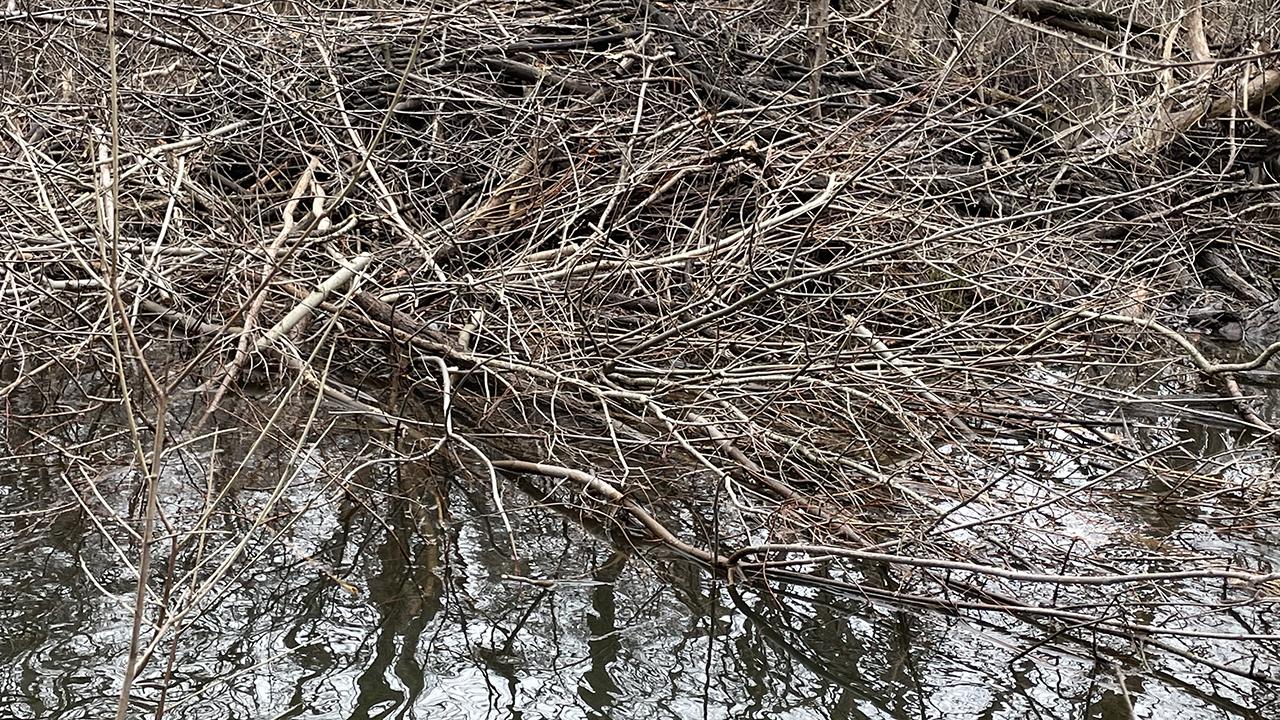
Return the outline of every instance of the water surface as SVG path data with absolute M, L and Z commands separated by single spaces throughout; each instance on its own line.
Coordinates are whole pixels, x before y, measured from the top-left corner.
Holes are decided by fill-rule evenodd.
M 443 474 L 429 461 L 396 459 L 383 435 L 355 427 L 320 423 L 298 444 L 295 423 L 252 449 L 255 434 L 229 431 L 174 453 L 165 470 L 160 499 L 168 528 L 159 530 L 151 609 L 167 596 L 175 612 L 203 588 L 199 605 L 154 652 L 134 691 L 134 717 L 153 717 L 161 701 L 165 718 L 466 719 L 851 718 L 1266 718 L 1279 716 L 1272 691 L 1177 659 L 1121 646 L 1099 658 L 1089 646 L 1038 645 L 1026 627 L 996 615 L 960 618 L 784 584 L 771 589 L 733 587 L 679 560 L 617 546 L 589 522 L 541 504 L 515 484 L 504 489 L 505 510 L 519 542 L 517 564 L 488 486 Z M 137 518 L 141 501 L 123 449 L 116 466 L 78 461 L 11 423 L 6 427 L 9 450 L 0 474 L 0 717 L 64 719 L 113 717 L 130 637 L 137 543 L 110 514 Z M 1217 536 L 1187 517 L 1170 519 L 1162 532 L 1214 543 Z M 203 577 L 238 548 L 223 577 L 205 588 Z M 79 426 L 58 436 L 66 443 L 104 430 Z M 199 520 L 210 496 L 227 486 L 215 512 Z M 230 482 L 239 458 L 254 459 Z

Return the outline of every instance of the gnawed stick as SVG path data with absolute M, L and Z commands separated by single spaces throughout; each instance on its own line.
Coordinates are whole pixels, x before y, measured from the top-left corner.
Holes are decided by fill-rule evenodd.
M 899 361 L 893 352 L 880 340 L 873 335 L 869 329 L 860 324 L 852 326 L 852 332 L 859 337 L 866 339 L 877 356 L 892 367 L 920 389 L 923 397 L 929 401 L 934 403 L 941 409 L 948 408 L 952 405 L 939 397 L 908 367 Z M 948 422 L 970 440 L 976 439 L 977 435 L 959 416 L 948 413 Z
M 306 318 L 313 314 L 315 310 L 330 294 L 348 283 L 366 268 L 371 260 L 371 253 L 362 253 L 354 258 L 323 282 L 255 343 L 255 350 L 260 351 L 270 346 Z
M 252 297 L 244 321 L 244 331 L 238 340 L 235 355 L 225 368 L 220 381 L 201 419 L 201 424 L 216 411 L 222 399 L 233 384 L 250 357 L 249 336 L 257 324 L 257 318 L 266 300 L 267 292 L 266 279 L 271 277 L 278 268 L 277 255 L 284 241 L 293 231 L 295 223 L 294 214 L 306 189 L 313 184 L 314 174 L 319 165 L 319 158 L 312 157 L 296 183 L 282 213 L 283 226 L 266 251 L 262 269 L 264 281 L 258 289 L 256 296 Z

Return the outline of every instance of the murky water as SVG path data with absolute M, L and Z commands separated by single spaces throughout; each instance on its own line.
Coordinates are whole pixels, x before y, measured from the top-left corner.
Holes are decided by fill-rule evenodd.
M 503 497 L 522 555 L 517 566 L 488 488 L 442 476 L 424 462 L 396 462 L 373 433 L 319 427 L 311 440 L 295 446 L 291 429 L 259 447 L 252 465 L 227 482 L 254 435 L 221 434 L 215 472 L 209 442 L 175 452 L 161 490 L 162 523 L 150 607 L 197 608 L 178 618 L 147 617 L 177 629 L 155 648 L 135 688 L 134 717 L 190 718 L 607 718 L 649 720 L 660 718 L 1280 718 L 1274 695 L 1232 677 L 1211 675 L 1174 657 L 1149 658 L 1135 648 L 1099 663 L 1089 647 L 1023 650 L 1030 643 L 1000 616 L 959 618 L 833 596 L 820 589 L 781 586 L 770 592 L 730 587 L 679 561 L 622 550 L 511 486 Z M 72 437 L 63 451 L 7 425 L 10 448 L 0 467 L 0 718 L 113 718 L 130 638 L 137 544 L 111 514 L 139 514 L 134 480 L 122 469 L 94 475 L 77 457 Z M 225 481 L 235 487 L 208 518 L 200 514 Z M 1168 532 L 1199 533 L 1193 520 L 1178 520 Z M 225 560 L 227 570 L 211 582 L 212 569 Z

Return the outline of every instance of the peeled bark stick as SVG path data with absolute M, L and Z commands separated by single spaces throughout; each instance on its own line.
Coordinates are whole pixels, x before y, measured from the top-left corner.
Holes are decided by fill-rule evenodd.
M 1172 142 L 1180 135 L 1204 120 L 1218 119 L 1235 108 L 1249 109 L 1256 107 L 1280 89 L 1280 70 L 1266 69 L 1251 75 L 1243 73 L 1238 76 L 1239 90 L 1237 94 L 1220 96 L 1215 99 L 1195 103 L 1192 107 L 1159 118 L 1150 131 L 1136 138 L 1131 144 L 1132 148 L 1152 152 L 1160 149 Z
M 371 260 L 371 253 L 362 253 L 322 283 L 319 288 L 311 293 L 255 343 L 255 350 L 260 351 L 270 346 L 304 319 L 310 316 L 315 310 L 332 292 L 348 283 L 368 265 Z
M 893 352 L 867 328 L 862 325 L 852 325 L 852 333 L 868 341 L 875 353 L 884 361 L 900 373 L 921 390 L 924 398 L 934 403 L 940 408 L 947 408 L 952 405 L 939 397 L 908 367 L 899 361 Z M 968 439 L 973 440 L 979 436 L 959 417 L 955 415 L 948 416 L 948 422 Z
M 1195 0 L 1187 10 L 1184 20 L 1184 26 L 1187 32 L 1189 50 L 1191 55 L 1194 59 L 1203 63 L 1200 70 L 1201 74 L 1207 74 L 1213 70 L 1212 64 L 1213 58 L 1208 46 L 1203 19 L 1202 0 Z
M 244 316 L 244 331 L 238 339 L 235 354 L 223 373 L 201 420 L 201 425 L 217 410 L 223 398 L 233 385 L 250 358 L 250 335 L 258 324 L 258 317 L 267 299 L 267 282 L 278 269 L 277 258 L 285 240 L 293 233 L 295 222 L 294 214 L 305 191 L 314 184 L 314 174 L 320 164 L 318 157 L 312 157 L 296 183 L 282 213 L 283 224 L 282 228 L 266 251 L 262 269 L 263 281 L 251 297 L 249 306 Z

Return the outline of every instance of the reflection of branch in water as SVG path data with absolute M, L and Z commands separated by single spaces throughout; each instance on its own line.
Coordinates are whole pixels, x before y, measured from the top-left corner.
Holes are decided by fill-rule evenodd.
M 356 684 L 361 690 L 355 706 L 363 708 L 375 707 L 389 702 L 396 706 L 411 706 L 424 691 L 426 671 L 418 658 L 423 632 L 436 625 L 444 603 L 445 584 L 439 572 L 443 550 L 453 539 L 445 539 L 437 517 L 416 510 L 427 505 L 418 498 L 428 494 L 443 508 L 440 489 L 436 482 L 413 475 L 410 482 L 399 473 L 409 470 L 387 467 L 387 472 L 397 474 L 403 493 L 390 493 L 382 514 L 371 510 L 364 514 L 362 549 L 356 550 L 357 556 L 377 553 L 379 572 L 368 579 L 369 602 L 383 615 L 373 643 L 374 655 L 366 664 Z M 393 686 L 387 683 L 389 676 L 398 680 Z M 374 546 L 373 541 L 380 536 L 382 541 Z
M 799 663 L 813 674 L 840 688 L 860 702 L 868 703 L 887 713 L 891 710 L 885 701 L 886 693 L 861 676 L 856 657 L 832 658 L 832 649 L 825 654 L 803 639 L 804 630 L 790 625 L 786 620 L 786 604 L 780 601 L 784 596 L 799 597 L 785 591 L 774 594 L 775 603 L 762 603 L 761 607 L 772 605 L 778 617 L 770 618 L 761 610 L 749 603 L 738 586 L 728 586 L 728 593 L 735 608 L 750 620 L 753 626 L 769 644 Z M 816 634 L 811 637 L 829 637 L 831 648 L 867 650 L 866 644 L 860 638 L 849 638 L 842 632 L 838 635 Z M 784 630 L 791 630 L 793 637 L 788 637 Z
M 854 609 L 815 597 L 806 597 L 784 589 L 774 591 L 767 606 L 777 609 L 777 618 L 768 617 L 750 604 L 740 590 L 730 587 L 730 594 L 738 610 L 751 619 L 767 640 L 799 661 L 814 674 L 845 690 L 847 694 L 864 703 L 871 703 L 891 717 L 915 717 L 921 709 L 911 707 L 912 697 L 925 698 L 925 689 L 919 680 L 920 666 L 931 656 L 937 654 L 938 646 L 913 635 L 903 620 L 911 614 L 900 610 L 893 621 L 886 617 L 880 622 L 869 621 L 874 629 L 883 632 L 883 642 L 874 645 L 865 638 L 811 632 L 783 619 L 789 607 L 798 617 L 800 602 L 814 607 L 815 621 L 821 609 L 826 609 L 835 616 L 856 614 Z M 879 679 L 864 678 L 859 668 L 869 666 L 883 666 L 886 673 Z M 1006 634 L 1006 628 L 966 616 L 966 620 Z M 1006 701 L 994 692 L 986 717 Z M 863 653 L 856 658 L 841 658 L 841 651 L 858 647 Z M 909 665 L 909 683 L 904 683 L 898 671 L 903 663 Z M 884 658 L 859 663 L 868 653 L 878 650 Z M 1090 658 L 1079 655 L 1070 655 L 1086 666 Z M 790 637 L 783 633 L 783 628 L 793 630 Z M 832 622 L 825 622 L 823 628 L 832 628 Z M 1027 696 L 1028 702 L 1036 702 L 1033 697 Z
M 618 658 L 619 639 L 616 618 L 616 583 L 627 562 L 628 554 L 621 550 L 615 550 L 604 563 L 595 568 L 591 578 L 599 583 L 591 590 L 590 599 L 592 612 L 586 615 L 590 666 L 583 674 L 578 690 L 579 697 L 603 717 L 608 717 L 615 700 L 621 693 L 621 689 L 614 680 L 609 668 Z
M 453 539 L 445 537 L 440 516 L 419 510 L 434 505 L 440 513 L 446 505 L 445 494 L 434 478 L 422 477 L 407 468 L 387 469 L 397 475 L 399 492 L 387 495 L 386 506 L 382 513 L 370 512 L 372 522 L 379 524 L 384 531 L 383 538 L 377 549 L 379 573 L 368 580 L 369 596 L 384 617 L 384 626 L 393 630 L 398 630 L 423 616 L 432 617 L 442 608 L 443 581 L 439 573 L 443 550 Z
M 1012 650 L 1022 647 L 1017 657 L 1026 657 L 1038 651 L 1061 657 L 1068 657 L 1102 669 L 1113 666 L 1140 669 L 1143 675 L 1180 689 L 1202 701 L 1226 712 L 1232 717 L 1251 719 L 1261 717 L 1255 710 L 1144 662 L 1130 650 L 1107 647 L 1096 640 L 1098 634 L 1130 640 L 1139 645 L 1150 644 L 1180 657 L 1237 675 L 1243 671 L 1222 667 L 1211 659 L 1189 656 L 1188 652 L 1164 642 L 1136 635 L 1126 635 L 1113 629 L 1076 623 L 1073 630 L 1094 630 L 1094 638 L 1080 636 L 1053 622 L 1054 618 L 1029 615 L 1010 608 L 956 601 L 952 609 L 941 607 L 932 599 L 894 593 L 788 571 L 770 571 L 770 579 L 776 582 L 769 593 L 781 613 L 783 599 L 795 599 L 810 605 L 829 607 L 839 613 L 853 614 L 854 610 L 819 598 L 802 596 L 786 589 L 787 585 L 811 587 L 839 597 L 858 598 L 901 609 L 928 608 L 941 617 L 954 617 L 1002 637 L 997 644 Z M 1044 634 L 1039 642 L 1018 634 L 1012 628 L 987 619 L 984 614 L 972 612 L 961 614 L 962 609 L 977 609 L 997 613 L 996 617 L 1015 620 Z M 738 609 L 759 622 L 763 617 L 746 605 L 736 586 L 729 589 Z M 777 623 L 761 625 L 762 632 L 776 633 Z M 816 674 L 841 682 L 827 673 L 815 670 Z M 1083 652 L 1073 651 L 1069 646 L 1081 648 Z M 1032 612 L 1038 608 L 1024 608 Z
M 1025 622 L 1034 617 L 1046 623 L 1057 623 L 1040 643 L 1083 642 L 1079 633 L 1097 638 L 1097 633 L 1158 649 L 1205 667 L 1261 682 L 1273 682 L 1269 674 L 1230 665 L 1154 637 L 1159 635 L 1247 641 L 1271 640 L 1270 636 L 1219 633 L 1135 623 L 1114 616 L 1109 612 L 1097 614 L 1037 605 L 951 578 L 951 572 L 974 573 L 1027 583 L 1097 586 L 1212 578 L 1233 578 L 1255 581 L 1263 577 L 1229 570 L 1196 569 L 1174 572 L 1100 576 L 1090 575 L 1050 575 L 957 561 L 882 554 L 837 547 L 798 544 L 749 546 L 725 556 L 707 551 L 680 539 L 651 514 L 607 484 L 585 472 L 555 466 L 509 461 L 495 461 L 496 466 L 529 474 L 540 474 L 572 480 L 598 491 L 630 513 L 670 549 L 727 573 L 731 581 L 767 584 L 770 580 L 816 586 L 855 596 L 880 598 L 898 605 L 911 604 L 954 612 L 963 610 L 1007 613 Z M 888 562 L 917 567 L 937 580 L 946 592 L 941 596 L 927 597 L 883 590 L 866 584 L 849 583 L 783 569 L 774 561 L 743 563 L 744 557 L 766 551 L 801 552 Z M 950 598 L 950 593 L 959 593 L 961 599 Z
M 500 652 L 502 656 L 509 658 L 514 656 L 515 640 L 528 622 L 534 611 L 551 592 L 551 588 L 543 588 L 529 604 L 525 611 L 517 621 L 507 633 Z

